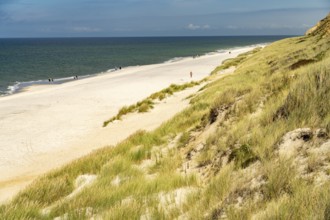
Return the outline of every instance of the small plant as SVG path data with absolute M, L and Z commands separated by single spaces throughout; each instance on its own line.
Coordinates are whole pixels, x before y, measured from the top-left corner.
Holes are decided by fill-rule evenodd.
M 184 147 L 189 143 L 190 137 L 190 133 L 188 132 L 183 132 L 178 141 L 178 147 L 180 148 Z
M 148 112 L 150 109 L 151 108 L 149 104 L 147 103 L 143 103 L 139 106 L 138 111 L 140 113 Z
M 245 144 L 243 145 L 242 145 L 238 148 L 233 150 L 231 154 L 229 156 L 229 161 L 235 160 L 234 161 L 237 169 L 238 168 L 245 168 L 247 167 L 252 163 L 259 159 L 258 158 L 252 150 L 250 146 L 246 144 Z
M 160 93 L 158 97 L 158 98 L 160 101 L 166 98 L 166 95 L 164 93 Z
M 307 171 L 309 172 L 313 172 L 317 170 L 321 165 L 322 167 L 322 161 L 320 160 L 319 159 L 315 154 L 313 154 L 309 156 L 307 162 Z
M 282 161 L 277 161 L 277 163 L 272 163 L 270 162 L 266 167 L 265 173 L 267 177 L 268 181 L 266 185 L 265 194 L 269 200 L 278 198 L 282 196 L 282 195 L 286 193 L 288 194 L 292 193 L 295 177 L 296 172 L 295 168 L 291 165 L 291 161 L 285 160 L 280 160 Z

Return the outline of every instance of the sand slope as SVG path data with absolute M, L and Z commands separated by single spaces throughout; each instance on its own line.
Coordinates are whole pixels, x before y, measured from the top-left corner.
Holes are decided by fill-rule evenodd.
M 140 129 L 150 130 L 155 128 L 181 110 L 187 106 L 188 102 L 181 99 L 197 91 L 195 87 L 174 96 L 165 103 L 161 103 L 152 113 L 144 114 L 138 114 L 133 117 L 128 117 L 122 122 L 103 128 L 101 124 L 115 114 L 122 106 L 132 104 L 173 83 L 180 84 L 191 80 L 189 73 L 193 71 L 193 80 L 198 80 L 205 77 L 225 59 L 235 56 L 252 48 L 236 49 L 230 54 L 224 53 L 203 56 L 195 59 L 189 58 L 176 62 L 125 68 L 116 72 L 85 79 L 70 82 L 65 84 L 34 88 L 29 91 L 14 95 L 0 98 L 0 202 L 9 198 L 29 183 L 39 175 L 88 153 L 95 149 L 108 145 L 113 145 L 124 139 L 134 132 Z

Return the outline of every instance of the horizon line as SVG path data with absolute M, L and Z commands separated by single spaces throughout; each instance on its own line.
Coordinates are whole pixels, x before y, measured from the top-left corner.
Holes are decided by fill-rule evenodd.
M 202 36 L 186 35 L 182 35 L 174 36 L 176 35 L 170 36 L 158 36 L 160 35 L 152 36 L 64 36 L 44 37 L 0 37 L 0 39 L 45 39 L 64 38 L 169 38 L 191 37 L 197 37 L 195 38 L 202 37 L 267 37 L 286 36 L 305 36 L 296 34 L 292 35 L 293 34 L 280 34 L 276 35 L 272 34 L 273 35 L 208 35 Z

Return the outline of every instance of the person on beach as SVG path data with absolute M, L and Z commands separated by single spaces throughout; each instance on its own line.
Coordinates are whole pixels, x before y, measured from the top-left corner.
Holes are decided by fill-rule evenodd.
M 190 77 L 191 79 L 193 74 L 191 70 L 190 72 Z

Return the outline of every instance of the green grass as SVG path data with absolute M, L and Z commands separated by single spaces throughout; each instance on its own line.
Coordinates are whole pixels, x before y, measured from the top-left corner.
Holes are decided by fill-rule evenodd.
M 220 71 L 227 69 L 231 67 L 235 67 L 237 66 L 244 61 L 250 56 L 258 52 L 263 48 L 260 47 L 258 47 L 252 50 L 238 55 L 237 57 L 228 59 L 223 61 L 222 64 L 213 71 L 212 71 L 211 75 L 217 74 Z
M 189 142 L 190 138 L 190 133 L 188 132 L 184 132 L 180 137 L 178 143 L 178 147 L 181 148 L 185 147 Z
M 218 80 L 214 80 L 207 84 L 200 93 L 191 99 L 189 107 L 151 132 L 139 131 L 115 147 L 104 148 L 50 173 L 37 180 L 21 193 L 9 204 L 0 207 L 0 219 L 51 219 L 68 213 L 70 219 L 89 219 L 86 209 L 91 208 L 93 213 L 106 219 L 137 219 L 146 214 L 156 219 L 174 219 L 182 215 L 189 219 L 217 219 L 224 215 L 229 219 L 249 219 L 253 217 L 260 219 L 324 219 L 329 208 L 330 195 L 329 184 L 317 186 L 311 181 L 300 176 L 294 158 L 283 160 L 276 152 L 277 146 L 285 133 L 301 127 L 324 128 L 330 134 L 330 51 L 329 39 L 311 36 L 286 39 L 272 44 L 261 50 L 251 52 L 229 61 L 215 71 L 237 65 L 235 73 Z M 197 137 L 195 133 L 202 133 L 211 125 L 216 125 L 217 129 L 204 140 L 205 147 L 198 154 L 197 163 L 201 171 L 207 172 L 209 179 L 204 180 L 198 171 L 185 176 L 181 171 L 182 165 L 187 159 L 186 151 Z M 187 85 L 173 85 L 132 106 L 122 108 L 117 115 L 117 119 L 130 112 L 139 111 L 147 111 L 154 102 L 195 84 Z M 98 174 L 96 182 L 71 200 L 57 204 L 48 215 L 42 215 L 40 210 L 62 199 L 73 191 L 73 181 L 81 174 Z M 159 208 L 159 195 L 184 187 L 192 187 L 196 189 L 182 206 L 177 206 L 169 211 Z M 318 169 L 319 165 L 312 155 L 307 161 L 311 171 Z M 264 181 L 258 188 L 251 187 L 252 180 L 260 178 Z M 111 183 L 118 176 L 122 181 L 118 186 Z M 153 161 L 149 167 L 141 168 L 146 161 Z M 254 199 L 255 192 L 260 195 L 259 201 Z M 242 203 L 237 207 L 238 197 L 242 197 Z M 176 140 L 175 147 L 165 151 Z M 314 60 L 307 63 L 303 60 Z
M 127 106 L 122 107 L 118 112 L 117 115 L 108 120 L 103 123 L 103 127 L 105 127 L 110 123 L 116 120 L 121 120 L 124 115 L 135 112 L 143 113 L 148 111 L 153 108 L 155 99 L 160 101 L 171 95 L 173 95 L 173 93 L 178 92 L 198 85 L 204 80 L 202 80 L 198 82 L 194 82 L 194 81 L 180 85 L 172 84 L 167 88 L 155 93 L 154 93 L 147 98 L 133 105 Z
M 236 167 L 244 168 L 257 159 L 261 162 L 264 167 L 268 167 L 266 173 L 267 183 L 263 191 L 264 197 L 268 199 L 262 203 L 273 202 L 284 195 L 289 197 L 288 202 L 297 206 L 295 210 L 303 210 L 302 206 L 296 201 L 294 196 L 304 184 L 312 191 L 319 190 L 305 180 L 295 181 L 295 169 L 283 162 L 275 160 L 274 150 L 281 137 L 287 132 L 301 127 L 326 128 L 329 134 L 329 102 L 324 100 L 330 100 L 329 88 L 330 70 L 330 58 L 328 53 L 329 43 L 326 39 L 315 42 L 315 38 L 308 38 L 303 43 L 298 43 L 301 38 L 294 38 L 277 42 L 249 58 L 238 67 L 236 73 L 225 78 L 222 84 L 210 84 L 204 93 L 192 101 L 197 102 L 205 99 L 204 95 L 209 95 L 215 91 L 215 87 L 218 86 L 218 96 L 210 110 L 210 122 L 215 121 L 214 114 L 220 110 L 228 109 L 227 115 L 217 132 L 210 137 L 202 157 L 202 161 L 210 161 L 218 155 L 225 154 L 231 149 L 231 154 Z M 214 205 L 224 209 L 231 214 L 228 219 L 239 219 L 243 216 L 249 218 L 259 209 L 263 209 L 264 205 L 249 203 L 240 211 L 228 205 L 222 205 L 218 200 Z M 303 59 L 318 59 L 322 53 L 323 59 L 317 62 L 309 63 L 294 70 L 290 69 L 293 64 Z M 304 219 L 305 214 L 300 215 L 296 212 L 293 219 Z M 201 197 L 206 197 L 211 193 L 205 191 Z M 315 213 L 316 209 L 308 209 L 311 213 Z M 261 107 L 261 113 L 256 114 Z M 325 212 L 323 206 L 321 213 Z M 286 53 L 284 57 L 279 56 Z M 323 186 L 321 191 L 326 189 Z

